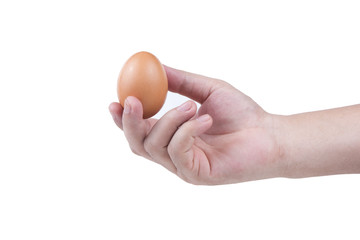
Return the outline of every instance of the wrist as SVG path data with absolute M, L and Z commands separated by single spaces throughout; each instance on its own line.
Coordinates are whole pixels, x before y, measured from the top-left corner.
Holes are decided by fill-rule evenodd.
M 290 156 L 290 146 L 289 144 L 290 140 L 289 131 L 288 132 L 289 127 L 288 116 L 279 115 L 271 114 L 272 122 L 272 133 L 274 138 L 276 149 L 275 147 L 276 154 L 276 158 L 278 173 L 278 177 L 285 177 L 290 178 L 293 174 L 291 173 L 292 167 L 290 161 L 291 157 Z
M 360 105 L 349 107 L 320 111 L 285 116 L 273 115 L 274 134 L 277 144 L 279 150 L 277 155 L 281 176 L 291 178 L 297 178 L 319 176 L 360 172 L 360 128 L 358 124 L 358 119 L 360 119 Z

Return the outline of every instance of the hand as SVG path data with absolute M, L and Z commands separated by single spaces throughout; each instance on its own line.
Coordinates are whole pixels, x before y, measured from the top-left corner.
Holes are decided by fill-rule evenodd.
M 168 78 L 169 90 L 183 95 L 200 103 L 201 107 L 196 112 L 196 105 L 193 101 L 189 101 L 178 107 L 169 111 L 160 119 L 142 119 L 142 106 L 140 101 L 134 97 L 128 97 L 125 102 L 125 109 L 118 103 L 112 103 L 109 107 L 110 111 L 117 126 L 123 130 L 133 152 L 160 164 L 189 183 L 210 185 L 232 183 L 280 176 L 283 170 L 282 164 L 279 157 L 279 146 L 273 128 L 273 116 L 267 113 L 250 98 L 239 91 L 226 82 L 170 68 L 165 66 Z

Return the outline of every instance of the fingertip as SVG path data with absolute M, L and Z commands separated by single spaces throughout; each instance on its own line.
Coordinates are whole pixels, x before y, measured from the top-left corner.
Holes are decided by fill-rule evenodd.
M 143 109 L 141 101 L 135 97 L 131 96 L 130 96 L 125 99 L 125 104 L 124 111 L 125 115 L 128 115 L 142 118 L 143 114 Z
M 187 101 L 176 108 L 177 111 L 183 112 L 187 112 L 191 110 L 196 110 L 197 106 L 196 105 L 193 101 L 189 100 L 190 101 Z
M 199 127 L 195 128 L 195 135 L 199 135 L 205 132 L 209 129 L 210 129 L 213 123 L 213 119 L 212 118 L 209 114 L 203 114 L 205 115 L 198 116 L 195 121 L 196 121 L 198 126 Z
M 166 73 L 170 70 L 172 69 L 172 68 L 164 64 L 163 63 L 163 67 Z
M 122 106 L 118 103 L 116 102 L 114 102 L 109 105 L 109 110 L 116 125 L 121 129 L 122 129 L 122 116 L 123 110 Z
M 110 104 L 108 108 L 110 113 L 113 117 L 116 116 L 121 116 L 123 111 L 123 108 L 120 103 L 116 102 L 114 102 Z
M 179 80 L 180 78 L 179 74 L 183 71 L 180 71 L 176 69 L 175 69 L 163 64 L 164 69 L 166 73 L 168 81 L 168 87 L 169 91 L 176 92 L 178 92 L 179 87 L 181 83 Z
M 206 114 L 199 116 L 196 120 L 202 123 L 205 123 L 211 120 L 211 118 L 209 114 Z

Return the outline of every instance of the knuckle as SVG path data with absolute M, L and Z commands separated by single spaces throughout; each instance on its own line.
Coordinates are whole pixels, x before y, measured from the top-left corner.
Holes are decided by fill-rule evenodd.
M 180 124 L 179 121 L 182 121 L 181 114 L 181 112 L 175 109 L 172 109 L 163 116 L 163 124 L 164 122 L 167 126 L 168 127 L 172 129 Z
M 180 116 L 182 115 L 180 111 L 176 109 L 173 109 L 169 111 L 166 117 L 167 119 L 167 121 L 174 123 L 178 122 L 179 115 Z
M 196 174 L 194 168 L 195 167 L 193 161 L 183 161 L 183 167 L 188 170 L 191 174 L 191 175 L 196 176 Z
M 190 184 L 195 185 L 215 185 L 216 183 L 215 179 L 212 179 L 206 176 L 203 176 L 199 175 L 198 171 L 194 171 L 194 169 L 190 170 L 190 169 L 183 168 L 179 171 L 178 169 L 176 174 L 184 181 Z
M 130 149 L 132 152 L 133 153 L 137 155 L 140 155 L 136 148 L 130 145 Z
M 172 157 L 176 155 L 176 146 L 175 148 L 174 143 L 170 142 L 167 148 L 168 154 Z
M 154 142 L 150 140 L 145 140 L 144 143 L 144 148 L 146 152 L 150 153 L 154 152 L 155 147 L 156 149 Z
M 173 128 L 175 127 L 176 128 L 178 124 L 179 120 L 179 112 L 178 114 L 176 110 L 171 110 L 165 117 L 166 120 L 168 124 L 168 127 Z
M 192 180 L 189 178 L 184 174 L 180 171 L 178 169 L 177 173 L 176 173 L 179 178 L 188 183 L 192 184 Z
M 203 183 L 196 178 L 192 177 L 189 177 L 181 173 L 177 173 L 177 174 L 179 177 L 180 178 L 187 183 L 194 185 L 203 185 Z

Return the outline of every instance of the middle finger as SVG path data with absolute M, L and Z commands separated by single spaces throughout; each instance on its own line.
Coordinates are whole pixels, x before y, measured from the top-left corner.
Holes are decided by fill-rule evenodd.
M 149 133 L 144 142 L 144 147 L 146 151 L 151 157 L 154 161 L 162 165 L 171 171 L 174 172 L 176 169 L 171 160 L 167 151 L 167 147 L 172 137 L 180 126 L 185 122 L 195 115 L 196 111 L 196 105 L 193 101 L 188 101 L 176 108 L 171 110 L 158 120 Z

